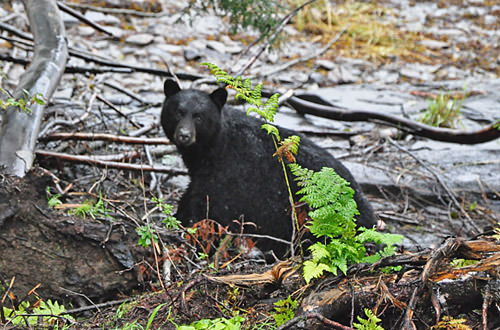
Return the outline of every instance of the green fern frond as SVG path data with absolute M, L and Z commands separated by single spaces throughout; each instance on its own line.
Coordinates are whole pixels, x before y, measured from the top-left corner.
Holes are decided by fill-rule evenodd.
M 261 94 L 263 86 L 261 85 L 263 84 L 257 84 L 253 90 L 251 90 L 251 96 L 254 100 L 258 100 L 260 101 L 262 97 L 262 94 Z M 251 88 L 250 84 L 248 87 L 249 91 Z M 247 80 L 249 80 L 248 78 Z
M 293 155 L 297 155 L 298 153 L 298 149 L 300 142 L 300 137 L 296 135 L 293 135 L 288 137 L 283 140 L 282 145 L 287 145 L 288 151 L 292 153 Z
M 266 134 L 271 134 L 275 136 L 278 142 L 279 140 L 280 142 L 280 137 L 279 132 L 276 126 L 269 124 L 265 123 L 267 124 L 264 124 L 260 127 L 263 129 L 268 133 Z
M 308 260 L 304 262 L 303 270 L 304 274 L 304 278 L 307 283 L 309 283 L 313 278 L 317 278 L 323 275 L 324 271 L 329 271 L 329 267 L 325 264 L 321 263 L 318 263 L 312 260 Z
M 361 330 L 383 330 L 385 329 L 376 323 L 382 322 L 381 321 L 381 319 L 376 316 L 370 309 L 366 308 L 365 307 L 364 312 L 368 319 L 364 319 L 359 316 L 357 316 L 357 318 L 360 323 L 353 323 L 353 325 L 356 329 Z

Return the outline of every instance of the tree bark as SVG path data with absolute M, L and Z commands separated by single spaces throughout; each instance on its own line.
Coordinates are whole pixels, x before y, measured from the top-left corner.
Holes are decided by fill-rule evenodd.
M 67 44 L 65 38 L 65 29 L 55 0 L 23 0 L 35 42 L 33 59 L 30 66 L 22 76 L 18 86 L 13 94 L 16 99 L 22 97 L 24 89 L 31 95 L 41 94 L 48 100 L 52 95 L 59 82 L 64 71 L 68 55 Z M 0 121 L 0 165 L 4 165 L 8 173 L 23 177 L 32 167 L 36 142 L 43 113 L 44 105 L 32 104 L 30 113 L 9 109 L 1 114 Z

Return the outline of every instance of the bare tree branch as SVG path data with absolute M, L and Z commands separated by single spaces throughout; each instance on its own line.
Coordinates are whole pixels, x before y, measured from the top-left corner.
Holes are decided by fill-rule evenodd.
M 500 137 L 500 130 L 496 127 L 499 123 L 494 123 L 487 127 L 477 131 L 469 132 L 452 129 L 433 127 L 408 119 L 377 111 L 367 110 L 355 110 L 345 109 L 329 105 L 311 102 L 295 96 L 288 99 L 287 103 L 300 113 L 313 115 L 334 120 L 347 121 L 368 121 L 380 123 L 398 128 L 411 134 L 428 138 L 439 141 L 463 144 L 475 144 L 482 143 L 494 140 Z

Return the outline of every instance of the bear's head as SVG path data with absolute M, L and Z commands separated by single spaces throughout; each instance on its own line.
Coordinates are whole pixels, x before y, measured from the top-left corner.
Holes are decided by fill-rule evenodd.
M 164 84 L 165 101 L 164 102 L 161 115 L 161 124 L 167 137 L 182 151 L 193 149 L 193 150 L 201 150 L 210 146 L 220 130 L 221 126 L 221 111 L 227 99 L 227 92 L 224 88 L 220 88 L 209 94 L 203 91 L 191 89 L 181 90 L 178 84 L 173 79 L 167 79 Z

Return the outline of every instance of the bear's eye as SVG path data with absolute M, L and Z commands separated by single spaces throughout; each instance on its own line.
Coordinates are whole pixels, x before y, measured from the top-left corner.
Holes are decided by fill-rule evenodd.
M 199 113 L 194 113 L 192 117 L 195 122 L 200 123 L 201 121 L 201 117 Z

